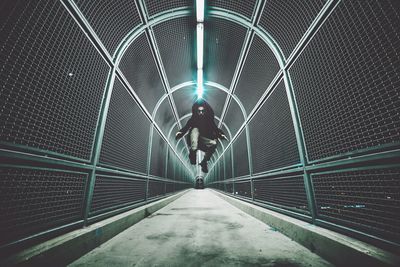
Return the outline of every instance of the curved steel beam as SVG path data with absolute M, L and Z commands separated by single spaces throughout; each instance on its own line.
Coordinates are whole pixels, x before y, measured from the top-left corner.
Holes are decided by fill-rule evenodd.
M 160 97 L 152 113 L 152 118 L 155 118 L 159 108 L 164 100 L 170 95 L 179 90 L 183 89 L 183 88 L 196 85 L 196 82 L 192 81 L 188 81 L 175 86 L 169 90 L 169 92 Z M 229 89 L 218 83 L 212 82 L 208 81 L 210 82 L 205 82 L 205 85 L 215 88 L 224 92 L 233 98 L 239 106 L 243 116 L 244 120 L 246 120 L 247 116 L 246 110 L 245 109 L 240 99 L 235 95 L 231 93 Z

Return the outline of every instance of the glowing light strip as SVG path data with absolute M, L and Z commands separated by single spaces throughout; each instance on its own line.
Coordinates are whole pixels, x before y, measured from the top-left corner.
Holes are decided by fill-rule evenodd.
M 204 35 L 204 27 L 202 23 L 198 23 L 197 26 L 197 67 L 198 69 L 202 69 L 203 67 L 203 53 Z
M 204 17 L 204 0 L 196 0 L 196 6 L 197 26 L 197 30 L 196 28 L 197 34 L 197 87 L 196 91 L 197 95 L 198 98 L 202 98 L 204 89 L 203 84 L 203 62 L 204 40 L 204 23 L 203 25 Z
M 204 20 L 204 0 L 196 0 L 196 12 L 197 22 L 203 22 Z
M 203 69 L 198 69 L 197 72 L 197 94 L 198 98 L 202 98 L 204 89 L 203 86 Z

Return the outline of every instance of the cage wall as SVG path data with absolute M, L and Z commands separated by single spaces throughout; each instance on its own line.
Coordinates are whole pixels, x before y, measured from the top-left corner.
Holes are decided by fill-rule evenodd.
M 0 78 L 0 193 L 0 251 L 26 246 L 68 230 L 74 229 L 161 198 L 192 186 L 193 175 L 187 164 L 177 152 L 160 127 L 165 113 L 175 113 L 169 100 L 161 113 L 152 113 L 160 97 L 167 93 L 161 73 L 159 63 L 154 55 L 154 44 L 144 29 L 143 12 L 135 1 L 113 1 L 112 6 L 105 1 L 61 1 L 42 0 L 38 1 L 3 1 L 0 5 Z M 167 150 L 173 155 L 175 172 L 172 177 L 168 176 L 165 164 Z M 127 37 L 131 39 L 129 43 L 124 43 Z
M 246 201 L 360 238 L 385 247 L 400 246 L 399 216 L 400 202 L 400 177 L 398 173 L 400 158 L 400 89 L 400 38 L 398 25 L 400 25 L 400 6 L 398 1 L 367 1 L 362 4 L 356 1 L 309 1 L 299 2 L 262 1 L 258 19 L 251 20 L 257 26 L 251 30 L 245 46 L 243 60 L 236 64 L 240 73 L 233 81 L 232 93 L 238 96 L 248 115 L 244 122 L 229 124 L 236 133 L 232 141 L 233 157 L 220 157 L 225 165 L 233 164 L 233 177 L 213 171 L 206 178 L 206 186 L 217 189 Z M 225 121 L 234 120 L 239 108 L 234 106 L 227 108 Z M 227 149 L 223 155 L 231 155 Z M 249 151 L 248 160 L 245 151 Z

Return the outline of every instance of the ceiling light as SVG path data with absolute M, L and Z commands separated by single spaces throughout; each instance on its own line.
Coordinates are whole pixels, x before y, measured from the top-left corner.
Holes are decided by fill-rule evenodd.
M 196 0 L 196 12 L 197 22 L 203 22 L 204 20 L 204 0 Z

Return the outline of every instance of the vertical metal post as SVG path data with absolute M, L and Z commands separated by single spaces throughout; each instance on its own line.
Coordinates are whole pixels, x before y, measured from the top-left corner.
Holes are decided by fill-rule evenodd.
M 152 123 L 150 124 L 149 135 L 148 153 L 147 162 L 147 170 L 146 189 L 145 200 L 147 203 L 148 199 L 148 195 L 149 191 L 148 190 L 149 182 L 149 178 L 151 166 L 152 148 L 153 139 L 154 131 L 154 124 Z
M 300 156 L 300 161 L 303 168 L 303 176 L 305 189 L 307 197 L 307 201 L 310 211 L 313 223 L 316 218 L 316 210 L 315 206 L 314 193 L 313 193 L 309 174 L 307 172 L 305 167 L 307 166 L 308 162 L 305 142 L 301 125 L 300 117 L 294 92 L 292 86 L 289 74 L 286 70 L 283 70 L 283 76 L 290 109 L 292 119 L 294 127 L 297 145 Z

